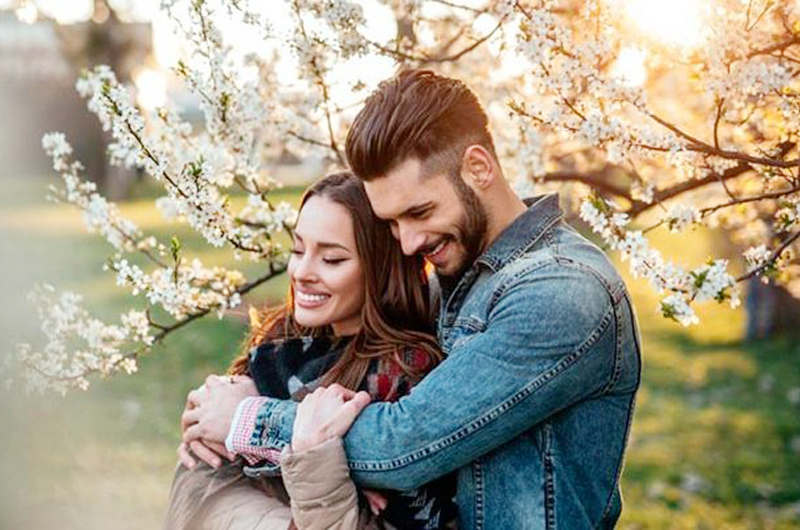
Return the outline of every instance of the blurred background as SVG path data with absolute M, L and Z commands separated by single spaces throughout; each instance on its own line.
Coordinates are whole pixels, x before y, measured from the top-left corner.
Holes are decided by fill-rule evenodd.
M 101 63 L 111 65 L 121 80 L 135 84 L 141 107 L 157 107 L 169 97 L 178 102 L 185 117 L 201 122 L 197 102 L 176 84 L 167 67 L 174 62 L 179 45 L 158 13 L 158 1 L 108 1 L 13 3 L 0 0 L 0 337 L 0 358 L 19 341 L 39 341 L 38 317 L 25 297 L 35 283 L 47 282 L 85 294 L 85 304 L 96 313 L 112 315 L 129 306 L 131 296 L 116 287 L 113 275 L 100 270 L 109 248 L 100 238 L 86 234 L 78 212 L 67 205 L 46 202 L 47 187 L 58 179 L 40 147 L 43 133 L 57 129 L 66 133 L 88 173 L 121 208 L 123 215 L 163 239 L 178 235 L 187 251 L 210 265 L 234 265 L 229 251 L 210 249 L 188 226 L 166 223 L 153 206 L 159 190 L 138 173 L 107 165 L 105 154 L 106 137 L 73 88 L 79 69 Z M 639 315 L 643 339 L 644 377 L 622 482 L 625 504 L 620 528 L 696 528 L 767 529 L 800 528 L 800 315 L 792 298 L 771 290 L 767 312 L 715 305 L 700 308 L 701 325 L 685 329 L 657 313 L 658 296 L 643 282 L 627 278 Z M 175 334 L 140 361 L 140 374 L 94 382 L 87 393 L 28 395 L 19 389 L 0 394 L 0 529 L 147 529 L 160 527 L 175 464 L 179 436 L 178 421 L 187 391 L 199 385 L 207 374 L 223 372 L 238 350 L 247 328 L 247 306 L 279 301 L 287 287 L 282 277 L 251 293 L 240 310 L 206 319 Z M 653 242 L 668 254 L 696 264 L 713 255 L 732 253 L 724 234 L 698 229 L 691 239 L 661 233 Z M 324 161 L 285 154 L 275 157 L 273 170 L 285 186 L 278 195 L 296 205 L 304 185 L 323 173 Z M 258 272 L 258 263 L 235 263 L 249 275 Z M 391 71 L 379 66 L 373 74 L 385 78 Z

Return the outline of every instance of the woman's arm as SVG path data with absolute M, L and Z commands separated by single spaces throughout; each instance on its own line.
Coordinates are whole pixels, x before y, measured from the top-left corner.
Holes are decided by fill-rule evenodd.
M 309 395 L 299 405 L 295 419 L 291 445 L 285 448 L 281 457 L 281 466 L 284 483 L 291 499 L 293 519 L 299 530 L 356 530 L 359 523 L 359 508 L 357 491 L 351 479 L 341 437 L 371 399 L 366 392 L 355 393 L 350 401 L 332 398 L 321 389 Z M 335 410 L 343 421 L 339 421 L 340 431 L 325 430 L 325 421 Z
M 356 488 L 350 477 L 346 457 L 341 439 L 333 438 L 304 452 L 294 453 L 288 446 L 281 457 L 281 465 L 284 484 L 291 499 L 291 508 L 293 520 L 299 530 L 357 530 L 359 521 L 359 506 Z

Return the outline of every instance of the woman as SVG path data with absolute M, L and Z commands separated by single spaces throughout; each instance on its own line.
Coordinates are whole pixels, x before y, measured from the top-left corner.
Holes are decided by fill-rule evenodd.
M 248 352 L 234 361 L 230 374 L 251 376 L 261 395 L 301 400 L 317 387 L 338 383 L 349 389 L 367 391 L 373 400 L 397 400 L 442 358 L 430 330 L 431 314 L 427 283 L 421 258 L 403 255 L 387 224 L 375 218 L 360 180 L 345 172 L 328 176 L 310 187 L 302 198 L 288 269 L 291 285 L 286 306 L 265 313 L 248 340 Z M 280 478 L 249 479 L 233 464 L 216 469 L 205 467 L 189 470 L 180 466 L 174 483 L 165 527 L 169 528 L 288 528 L 287 492 Z M 337 527 L 441 528 L 454 519 L 453 483 L 449 478 L 412 493 L 383 492 L 383 498 L 369 493 L 372 509 L 383 508 L 381 516 L 371 517 L 368 510 L 354 508 L 355 496 L 344 496 L 322 513 L 314 502 L 292 502 L 292 515 L 300 528 L 329 528 L 333 520 Z M 308 492 L 305 469 L 325 469 L 314 476 L 314 495 L 325 493 L 325 487 L 341 490 L 342 463 L 324 463 L 329 452 L 312 452 L 284 457 L 286 486 L 299 497 Z M 243 447 L 240 452 L 249 465 L 243 469 L 249 476 L 260 476 L 258 462 L 278 463 L 280 455 L 246 453 Z M 430 518 L 419 519 L 414 502 L 420 496 L 437 499 Z M 251 405 L 245 400 L 238 411 Z M 367 506 L 361 495 L 359 505 Z

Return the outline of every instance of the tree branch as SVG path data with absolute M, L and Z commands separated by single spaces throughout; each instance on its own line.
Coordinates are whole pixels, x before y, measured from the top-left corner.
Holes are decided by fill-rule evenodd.
M 577 171 L 558 171 L 546 174 L 533 180 L 548 182 L 580 182 L 600 191 L 634 202 L 628 189 L 623 187 L 614 185 L 607 180 L 613 170 L 626 171 L 615 166 L 607 166 L 607 167 L 595 172 L 582 173 Z
M 751 164 L 772 167 L 787 168 L 800 167 L 800 158 L 796 158 L 788 161 L 783 159 L 757 157 L 743 153 L 716 148 L 694 137 L 683 131 L 676 126 L 666 121 L 651 113 L 647 114 L 655 121 L 690 143 L 685 148 L 691 151 L 704 153 L 726 159 L 737 160 Z
M 781 255 L 785 249 L 789 247 L 792 243 L 800 238 L 800 230 L 799 230 L 786 239 L 770 256 L 766 262 L 741 276 L 735 279 L 736 282 L 740 282 L 751 278 L 759 274 L 773 264 Z

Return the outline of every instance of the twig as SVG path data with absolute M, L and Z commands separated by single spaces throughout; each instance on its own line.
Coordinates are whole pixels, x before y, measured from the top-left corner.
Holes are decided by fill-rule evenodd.
M 755 276 L 770 266 L 780 257 L 784 250 L 800 237 L 800 230 L 793 234 L 780 245 L 770 256 L 765 263 L 764 263 L 743 275 L 735 279 L 739 282 L 746 280 Z

